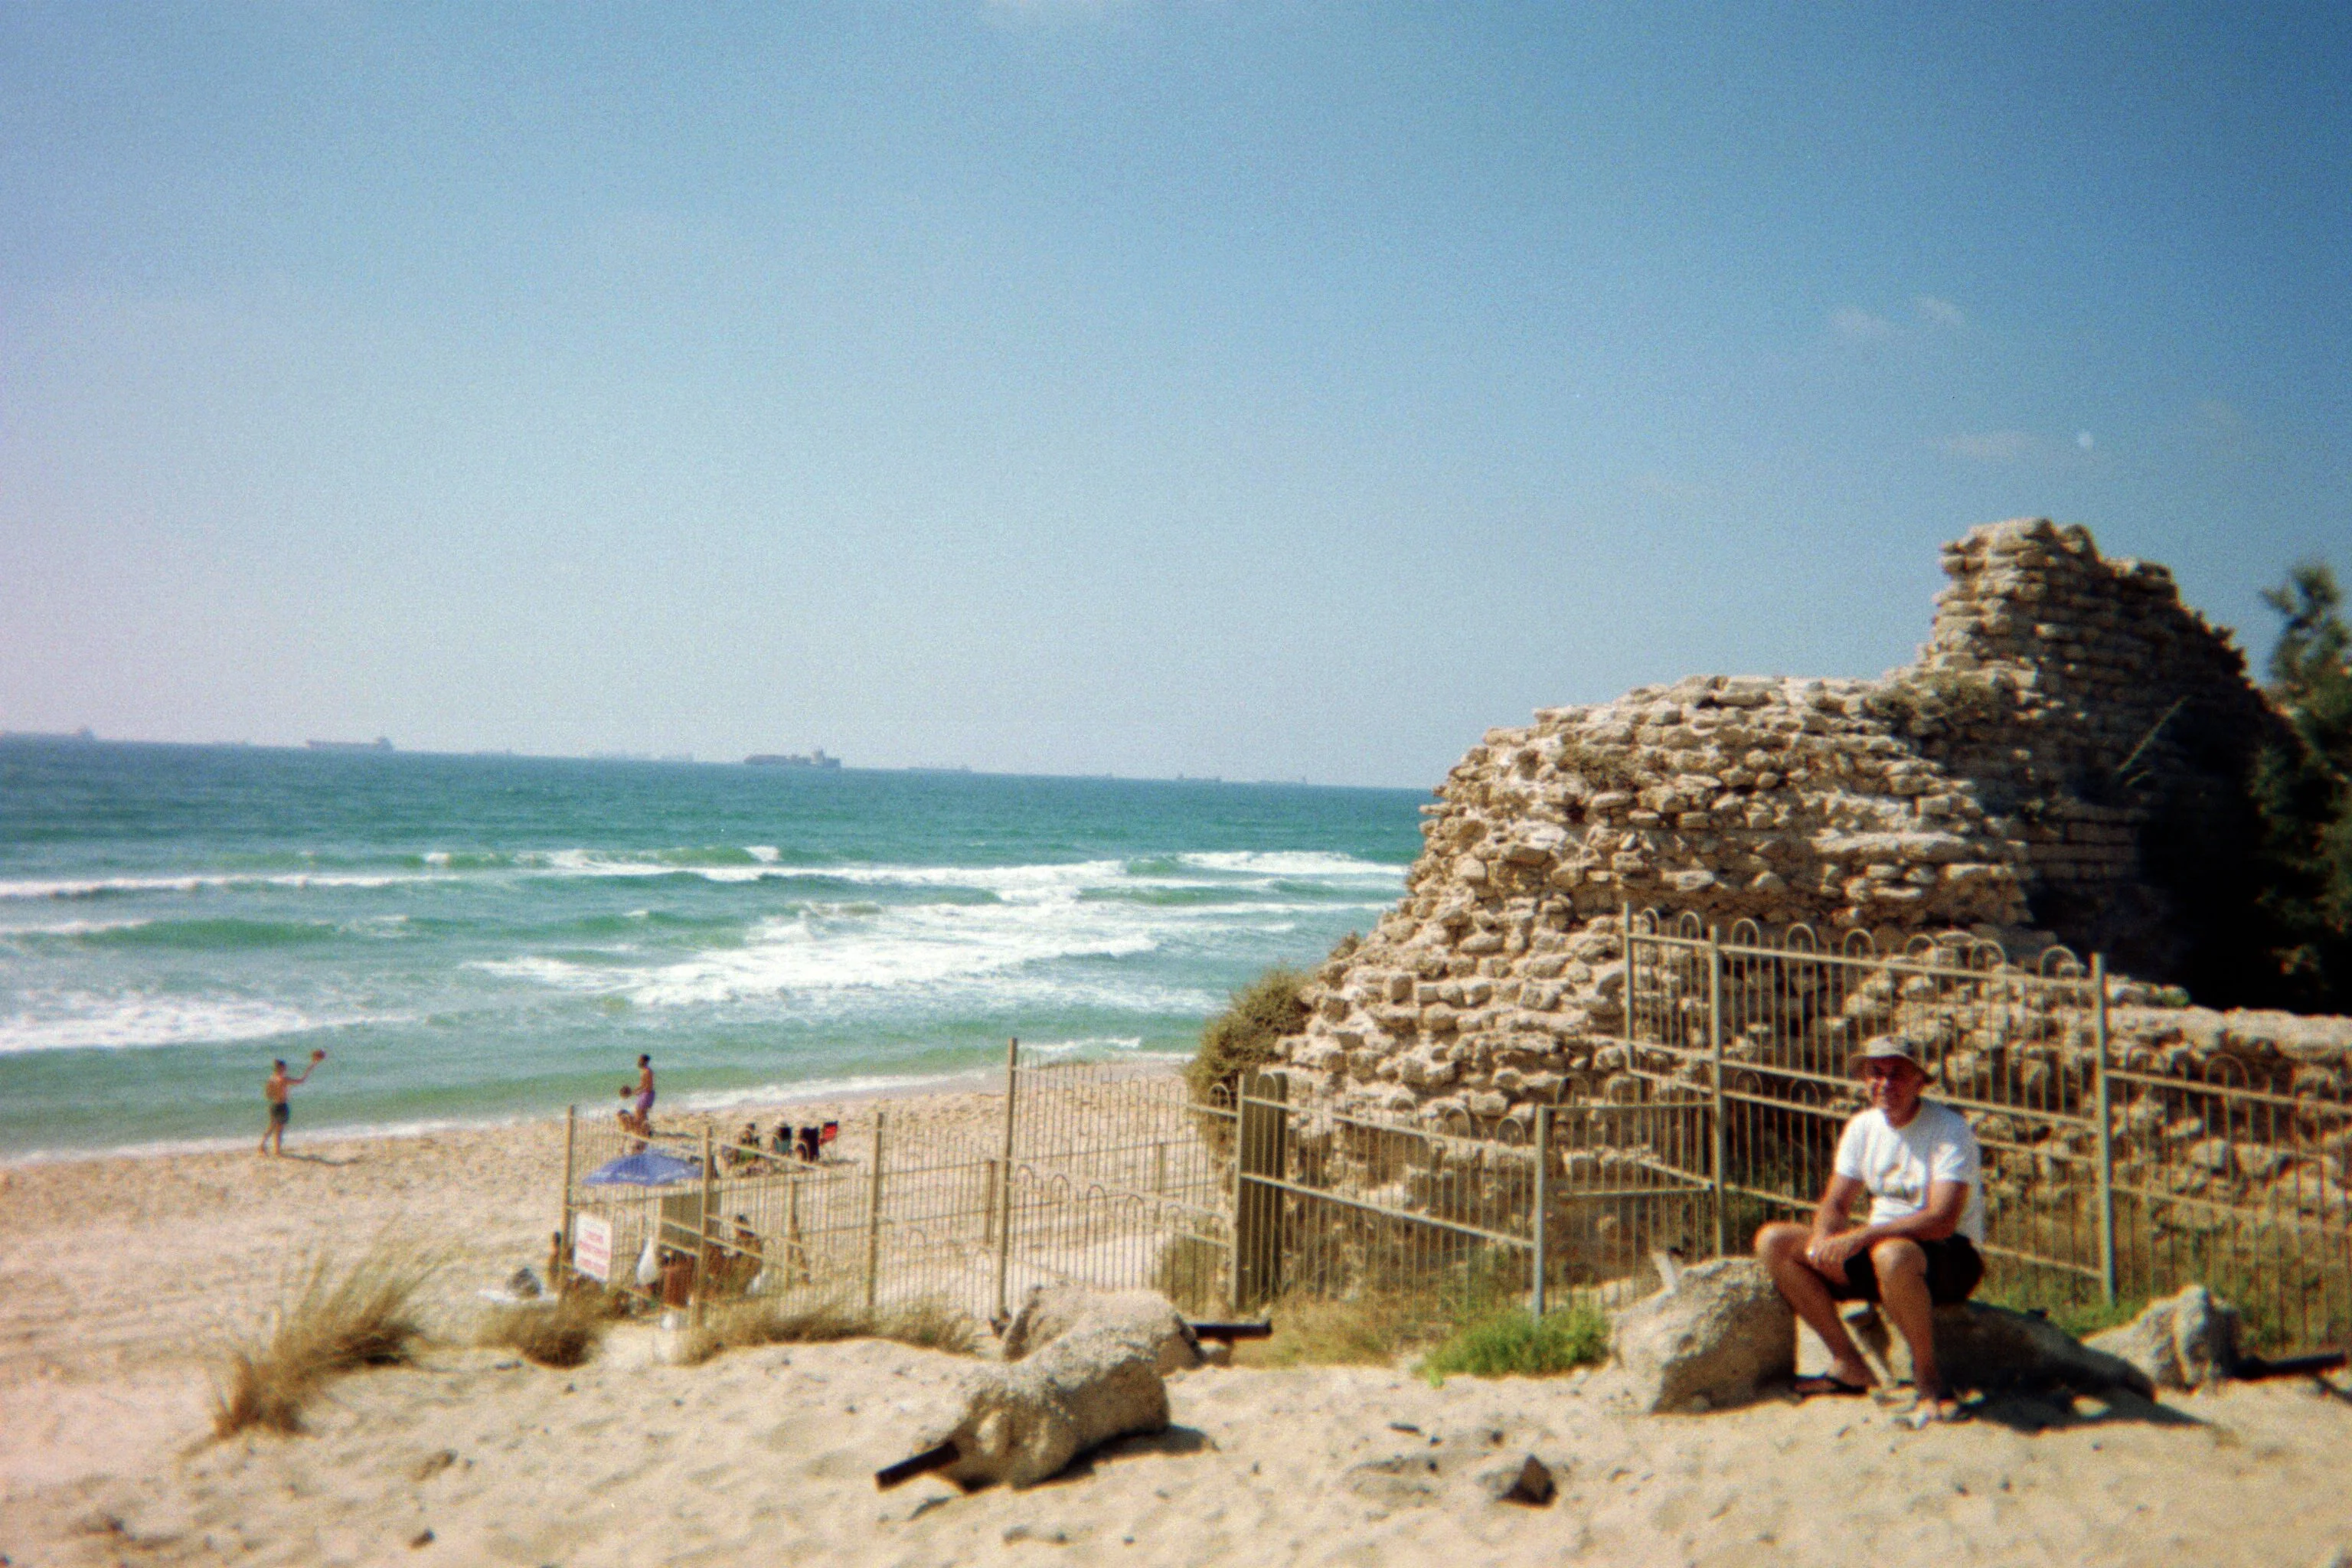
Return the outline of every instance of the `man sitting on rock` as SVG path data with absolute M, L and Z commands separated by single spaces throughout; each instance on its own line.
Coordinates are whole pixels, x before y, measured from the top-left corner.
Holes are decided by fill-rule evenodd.
M 1837 1147 L 1833 1172 L 1810 1225 L 1768 1223 L 1756 1235 L 1756 1252 L 1797 1314 L 1819 1335 L 1832 1357 L 1829 1373 L 1799 1381 L 1801 1394 L 1862 1394 L 1875 1379 L 1846 1330 L 1834 1303 L 1857 1300 L 1879 1302 L 1910 1350 L 1919 1409 L 1926 1417 L 1944 1418 L 1953 1408 L 1937 1363 L 1932 1332 L 1933 1307 L 1964 1302 L 1981 1278 L 1984 1222 L 1980 1148 L 1966 1120 L 1954 1110 L 1921 1099 L 1928 1075 L 1908 1040 L 1882 1036 L 1867 1042 L 1853 1062 L 1865 1083 L 1871 1106 L 1849 1120 Z M 1873 1199 L 1866 1224 L 1853 1225 L 1849 1210 L 1865 1191 Z

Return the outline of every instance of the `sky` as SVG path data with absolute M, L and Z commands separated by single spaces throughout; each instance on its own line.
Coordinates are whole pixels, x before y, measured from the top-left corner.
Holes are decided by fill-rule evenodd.
M 1908 660 L 1928 629 L 1940 542 L 2012 515 L 2087 524 L 2106 553 L 2157 559 L 2261 660 L 2276 623 L 2259 593 L 2315 556 L 2352 578 L 2352 10 L 2341 6 L 1344 5 L 1210 0 L 1011 0 L 828 5 L 127 5 L 0 3 L 0 728 L 189 741 L 391 737 L 404 749 L 744 752 L 824 747 L 854 763 L 1429 785 L 1489 726 L 1695 672 L 1874 675 Z

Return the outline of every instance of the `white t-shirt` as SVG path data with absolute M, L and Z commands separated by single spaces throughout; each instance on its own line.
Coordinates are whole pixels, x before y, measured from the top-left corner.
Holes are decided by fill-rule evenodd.
M 1850 1120 L 1840 1140 L 1833 1166 L 1836 1174 L 1859 1180 L 1874 1198 L 1867 1222 L 1874 1224 L 1901 1220 L 1924 1209 L 1929 1183 L 1937 1181 L 1966 1183 L 1969 1190 L 1957 1232 L 1981 1246 L 1985 1233 L 1981 1151 L 1966 1119 L 1947 1106 L 1923 1100 L 1910 1122 L 1897 1130 L 1874 1106 Z

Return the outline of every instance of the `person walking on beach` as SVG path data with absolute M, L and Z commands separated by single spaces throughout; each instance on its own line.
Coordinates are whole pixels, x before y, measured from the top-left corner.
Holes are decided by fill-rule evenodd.
M 1878 1302 L 1910 1349 L 1920 1419 L 1945 1420 L 1955 1411 L 1937 1363 L 1932 1330 L 1934 1307 L 1964 1302 L 1981 1279 L 1985 1214 L 1980 1146 L 1965 1118 L 1950 1108 L 1922 1100 L 1928 1076 L 1911 1041 L 1881 1036 L 1867 1042 L 1853 1062 L 1866 1087 L 1870 1106 L 1849 1120 L 1836 1150 L 1833 1169 L 1810 1226 L 1784 1222 L 1765 1225 L 1755 1236 L 1755 1251 L 1794 1310 L 1818 1334 L 1832 1358 L 1828 1374 L 1799 1381 L 1800 1394 L 1862 1394 L 1875 1380 L 1842 1321 L 1835 1302 L 1858 1300 Z M 1866 1192 L 1873 1200 L 1866 1223 L 1855 1226 L 1849 1211 Z
M 323 1048 L 312 1050 L 309 1065 L 300 1077 L 289 1077 L 288 1064 L 283 1058 L 274 1059 L 272 1071 L 265 1085 L 265 1097 L 268 1110 L 268 1122 L 257 1152 L 261 1155 L 283 1154 L 283 1136 L 290 1117 L 289 1089 L 304 1083 L 327 1055 Z

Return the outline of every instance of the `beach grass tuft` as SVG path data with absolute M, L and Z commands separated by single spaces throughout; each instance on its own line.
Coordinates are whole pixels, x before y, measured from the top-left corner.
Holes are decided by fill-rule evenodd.
M 1435 1384 L 1454 1374 L 1486 1377 L 1554 1375 L 1601 1362 L 1608 1354 L 1611 1330 L 1606 1317 L 1593 1305 L 1580 1301 L 1538 1317 L 1524 1307 L 1505 1308 L 1465 1318 L 1425 1354 L 1417 1370 Z
M 625 1294 L 582 1281 L 554 1301 L 499 1307 L 487 1313 L 477 1342 L 487 1348 L 511 1349 L 536 1364 L 559 1369 L 577 1368 L 591 1357 L 608 1325 L 627 1311 Z
M 1236 1365 L 1268 1368 L 1328 1365 L 1383 1365 L 1391 1363 L 1412 1345 L 1425 1340 L 1426 1303 L 1388 1294 L 1367 1294 L 1342 1300 L 1297 1295 L 1278 1300 L 1268 1314 L 1275 1331 L 1267 1340 L 1237 1343 L 1234 1358 Z
M 761 1298 L 711 1305 L 688 1334 L 683 1361 L 696 1365 L 727 1351 L 782 1343 L 824 1342 L 860 1338 L 878 1338 L 956 1354 L 972 1354 L 979 1342 L 979 1329 L 969 1316 L 940 1300 L 920 1299 L 871 1310 L 827 1294 L 803 1298 Z
M 303 1405 L 331 1379 L 363 1367 L 404 1363 L 423 1332 L 415 1309 L 415 1299 L 444 1261 L 439 1253 L 385 1237 L 347 1268 L 340 1268 L 328 1251 L 310 1253 L 292 1273 L 270 1318 L 257 1331 L 233 1341 L 224 1354 L 213 1387 L 213 1428 L 218 1438 L 256 1427 L 285 1434 L 299 1432 Z

